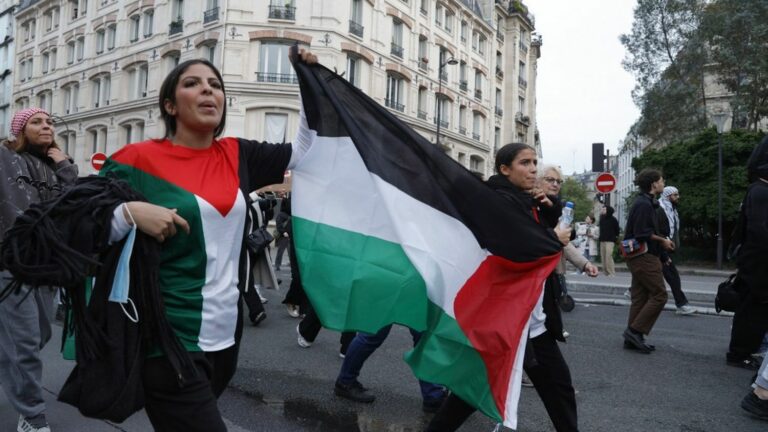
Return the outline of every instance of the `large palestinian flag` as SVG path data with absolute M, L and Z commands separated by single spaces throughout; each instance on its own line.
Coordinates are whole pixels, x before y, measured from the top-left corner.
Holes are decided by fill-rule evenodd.
M 340 76 L 319 65 L 311 66 L 296 64 L 308 125 L 316 134 L 312 147 L 293 172 L 292 201 L 294 239 L 304 287 L 326 328 L 373 332 L 390 323 L 398 323 L 426 333 L 406 358 L 418 378 L 446 385 L 458 396 L 509 427 L 516 427 L 522 361 L 529 318 L 547 278 L 559 259 L 561 244 L 529 215 L 517 208 Z

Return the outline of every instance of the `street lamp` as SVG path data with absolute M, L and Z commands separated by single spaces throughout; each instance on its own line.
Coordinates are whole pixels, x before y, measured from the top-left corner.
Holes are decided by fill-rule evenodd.
M 54 126 L 59 123 L 63 123 L 66 131 L 67 133 L 67 148 L 64 149 L 65 153 L 68 153 L 69 149 L 69 140 L 71 135 L 71 131 L 69 127 L 67 122 L 64 119 L 57 115 L 51 113 L 50 117 L 53 122 L 54 122 Z
M 442 106 L 439 101 L 440 96 L 442 93 L 442 89 L 443 69 L 447 64 L 454 65 L 458 64 L 458 62 L 455 58 L 451 57 L 444 61 L 440 62 L 438 69 L 438 79 L 439 83 L 437 99 L 438 100 L 437 107 L 437 112 L 436 119 L 437 123 L 436 134 L 436 144 L 440 144 L 441 113 Z
M 718 136 L 718 217 L 717 240 L 716 246 L 717 248 L 717 269 L 722 269 L 723 255 L 723 244 L 722 221 L 722 185 L 723 181 L 722 144 L 722 135 L 726 121 L 728 120 L 729 114 L 725 111 L 720 110 L 711 114 L 711 118 L 717 128 Z

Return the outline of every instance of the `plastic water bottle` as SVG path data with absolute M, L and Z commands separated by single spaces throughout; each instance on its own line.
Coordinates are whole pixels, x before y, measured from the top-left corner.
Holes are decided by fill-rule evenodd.
M 562 210 L 562 214 L 560 218 L 559 225 L 560 228 L 563 229 L 569 228 L 573 221 L 573 211 L 574 203 L 569 201 L 565 203 L 565 206 Z

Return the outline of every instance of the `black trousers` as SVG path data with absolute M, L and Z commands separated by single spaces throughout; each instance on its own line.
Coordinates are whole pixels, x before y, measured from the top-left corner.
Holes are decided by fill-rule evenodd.
M 292 243 L 289 251 L 291 275 L 291 283 L 288 291 L 282 303 L 294 305 L 300 307 L 300 313 L 305 314 L 307 313 L 308 300 L 301 281 L 301 278 L 295 251 L 295 247 Z
M 578 431 L 576 402 L 569 369 L 555 340 L 549 333 L 545 333 L 527 342 L 531 344 L 536 361 L 534 366 L 524 368 L 544 405 L 557 432 L 569 432 Z M 426 432 L 451 432 L 457 430 L 476 409 L 452 393 L 441 407 L 427 427 Z
M 143 382 L 145 393 L 145 408 L 149 419 L 155 431 L 164 432 L 226 432 L 227 430 L 217 406 L 217 399 L 223 392 L 236 370 L 238 351 L 237 345 L 221 351 L 204 353 L 200 352 L 190 353 L 197 371 L 196 376 L 187 378 L 182 388 L 177 379 L 167 357 L 148 358 L 144 363 Z
M 756 302 L 751 295 L 746 295 L 740 307 L 735 311 L 732 324 L 731 338 L 729 346 L 728 359 L 735 361 L 740 361 L 748 357 L 758 350 L 765 335 L 768 330 L 768 304 Z
M 671 260 L 669 264 L 667 264 L 662 262 L 662 270 L 664 278 L 671 290 L 677 307 L 681 307 L 689 303 L 681 287 L 681 279 L 677 269 Z

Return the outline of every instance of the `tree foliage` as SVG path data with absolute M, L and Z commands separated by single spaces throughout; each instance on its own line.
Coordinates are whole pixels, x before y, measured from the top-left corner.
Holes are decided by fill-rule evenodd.
M 593 209 L 593 202 L 587 196 L 587 191 L 586 187 L 574 179 L 569 177 L 563 181 L 560 195 L 563 202 L 570 201 L 574 203 L 574 221 L 583 221 L 587 214 L 591 214 Z
M 712 62 L 712 70 L 716 73 L 719 82 L 732 94 L 731 107 L 736 126 L 756 130 L 761 119 L 768 115 L 768 57 L 765 52 L 768 45 L 768 0 L 718 0 L 707 7 L 702 20 L 700 34 L 710 48 L 710 55 Z
M 707 129 L 691 139 L 673 144 L 658 150 L 649 150 L 633 161 L 632 166 L 637 171 L 649 167 L 661 169 L 667 185 L 676 186 L 680 192 L 680 204 L 679 211 L 683 232 L 688 242 L 702 246 L 711 246 L 714 252 L 718 212 L 717 200 L 718 196 L 718 133 L 713 129 Z M 736 130 L 723 135 L 723 220 L 724 244 L 727 245 L 738 215 L 739 207 L 747 188 L 746 162 L 753 149 L 762 137 L 762 134 L 740 130 Z
M 620 39 L 627 52 L 622 66 L 636 77 L 636 85 L 632 94 L 635 102 L 641 110 L 641 118 L 637 125 L 639 133 L 656 142 L 668 142 L 685 138 L 692 135 L 706 125 L 706 100 L 704 96 L 704 68 L 706 61 L 705 50 L 698 32 L 703 12 L 703 2 L 696 0 L 638 0 L 634 13 L 634 19 L 631 33 L 622 35 Z

